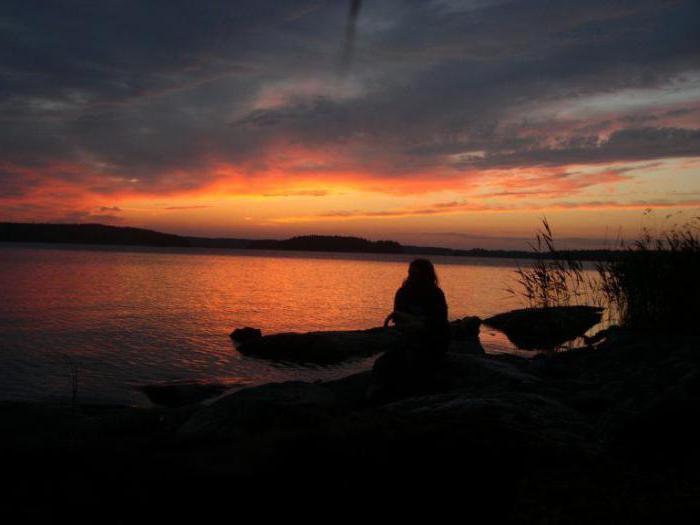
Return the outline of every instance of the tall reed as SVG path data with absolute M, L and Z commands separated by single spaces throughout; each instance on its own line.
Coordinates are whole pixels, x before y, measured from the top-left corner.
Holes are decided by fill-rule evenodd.
M 587 274 L 584 269 L 582 262 L 573 258 L 569 252 L 561 252 L 555 247 L 554 238 L 549 222 L 546 217 L 541 220 L 542 226 L 536 233 L 535 241 L 527 244 L 536 255 L 528 267 L 517 266 L 516 274 L 519 287 L 506 289 L 509 293 L 522 299 L 528 307 L 546 307 L 578 305 L 587 303 L 600 304 L 601 298 L 598 281 Z
M 695 217 L 684 223 L 658 232 L 645 227 L 640 238 L 626 247 L 610 260 L 598 263 L 597 267 L 601 283 L 601 288 L 609 303 L 617 308 L 622 324 L 632 329 L 655 330 L 682 332 L 699 332 L 700 302 L 700 217 Z

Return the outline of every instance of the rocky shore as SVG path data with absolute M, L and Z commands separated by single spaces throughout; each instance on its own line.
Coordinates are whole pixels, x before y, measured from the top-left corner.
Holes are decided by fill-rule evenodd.
M 588 347 L 529 358 L 483 355 L 468 337 L 453 343 L 433 385 L 407 397 L 383 403 L 369 402 L 365 396 L 370 372 L 322 383 L 289 382 L 226 390 L 210 386 L 206 396 L 194 385 L 181 390 L 169 409 L 0 402 L 1 439 L 6 477 L 13 481 L 5 496 L 29 517 L 64 512 L 77 516 L 111 509 L 105 520 L 127 521 L 142 506 L 162 516 L 182 517 L 188 512 L 239 509 L 261 499 L 268 505 L 287 500 L 311 510 L 328 503 L 355 508 L 370 504 L 392 509 L 395 515 L 433 508 L 441 513 L 458 508 L 464 519 L 480 516 L 520 523 L 619 523 L 678 522 L 700 510 L 700 432 L 695 420 L 700 404 L 700 338 L 611 330 Z

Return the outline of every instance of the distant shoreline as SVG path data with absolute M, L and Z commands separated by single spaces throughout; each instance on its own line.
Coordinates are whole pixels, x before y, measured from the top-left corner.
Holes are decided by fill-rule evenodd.
M 458 249 L 404 245 L 391 240 L 373 241 L 357 237 L 312 235 L 295 237 L 284 240 L 274 240 L 192 237 L 168 234 L 146 229 L 95 224 L 51 224 L 2 222 L 0 226 L 0 242 L 103 246 L 193 248 L 251 250 L 265 250 L 289 252 L 307 252 L 446 256 L 475 257 L 511 259 L 532 259 L 541 256 L 532 251 L 516 250 Z M 562 250 L 558 252 L 558 258 L 568 258 L 584 261 L 597 261 L 608 260 L 618 252 L 614 250 Z

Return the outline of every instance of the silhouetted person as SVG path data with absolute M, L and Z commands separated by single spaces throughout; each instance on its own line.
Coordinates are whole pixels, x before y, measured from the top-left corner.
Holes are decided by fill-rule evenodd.
M 431 262 L 426 259 L 416 259 L 409 264 L 408 276 L 396 293 L 394 303 L 394 311 L 385 319 L 385 327 L 393 321 L 397 328 L 405 334 L 405 345 L 399 349 L 388 351 L 376 360 L 373 370 L 374 375 L 372 391 L 367 394 L 371 397 L 379 391 L 387 395 L 401 395 L 422 389 L 432 381 L 435 368 L 447 351 L 449 345 L 450 335 L 446 301 L 443 291 L 439 288 L 436 272 Z

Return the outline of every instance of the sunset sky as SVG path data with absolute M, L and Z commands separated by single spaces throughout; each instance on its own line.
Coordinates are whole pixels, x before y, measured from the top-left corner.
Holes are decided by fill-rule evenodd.
M 300 234 L 344 234 L 435 246 L 521 248 L 545 215 L 565 246 L 598 247 L 619 236 L 633 236 L 644 222 L 644 210 L 653 208 L 657 217 L 681 220 L 700 213 L 700 1 L 646 1 L 364 0 L 353 24 L 348 1 L 153 1 L 39 2 L 4 0 L 0 12 L 0 221 L 89 222 L 146 227 L 172 233 L 232 237 L 283 238 Z

